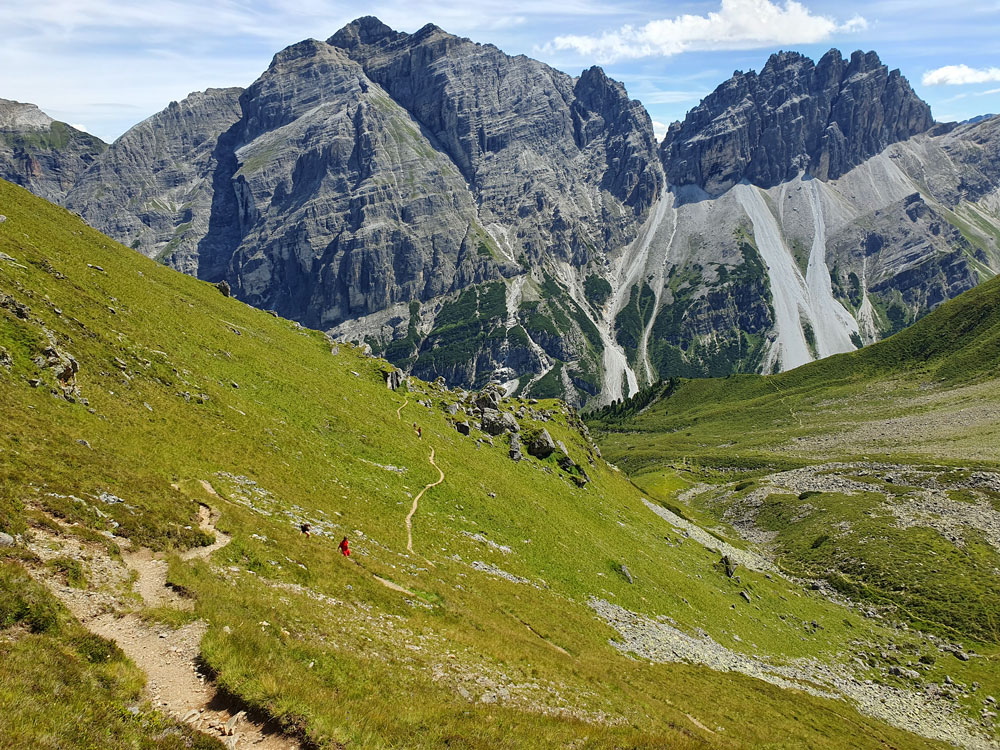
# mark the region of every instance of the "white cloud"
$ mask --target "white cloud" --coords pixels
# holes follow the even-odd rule
[[[972,68],[964,64],[944,66],[927,72],[922,76],[922,84],[927,85],[958,85],[994,82],[1000,81],[1000,67],[980,68],[982,69]]]
[[[685,51],[731,49],[746,49],[787,44],[802,44],[819,42],[837,33],[853,33],[867,28],[867,20],[857,15],[841,25],[829,17],[814,14],[802,4],[793,0],[786,0],[784,5],[766,0],[721,0],[720,10],[702,16],[687,14],[667,19],[653,20],[638,28],[627,25],[599,36],[569,35],[556,37],[547,47],[556,50],[574,50],[583,55],[604,62],[653,56],[671,56]]]
[[[665,124],[656,120],[652,121],[653,130],[657,140],[662,140],[666,133],[668,128],[669,127]]]

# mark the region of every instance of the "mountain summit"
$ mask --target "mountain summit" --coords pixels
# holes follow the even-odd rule
[[[661,148],[665,168],[672,185],[696,184],[712,194],[721,193],[743,180],[762,187],[772,187],[804,170],[821,179],[835,179],[892,144],[928,130],[933,124],[930,109],[914,92],[899,70],[889,71],[875,52],[855,51],[847,61],[833,48],[816,63],[797,52],[780,52],[771,56],[759,74],[737,72],[687,114],[684,122],[671,125]]]

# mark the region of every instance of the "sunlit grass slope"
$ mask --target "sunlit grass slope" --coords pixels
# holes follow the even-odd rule
[[[553,458],[512,462],[505,439],[459,435],[446,408],[458,395],[419,381],[394,393],[384,386],[381,361],[219,294],[215,288],[157,265],[96,233],[69,213],[0,182],[0,348],[0,530],[23,535],[55,518],[81,535],[172,551],[210,542],[196,522],[199,502],[222,511],[218,527],[234,539],[207,562],[171,558],[170,581],[195,599],[195,615],[208,621],[202,656],[221,686],[318,746],[355,748],[708,747],[917,748],[937,745],[856,714],[845,702],[815,698],[739,675],[688,665],[654,665],[624,656],[608,642],[616,636],[587,605],[594,596],[650,616],[666,615],[688,633],[700,628],[732,649],[776,659],[803,656],[840,660],[858,638],[883,641],[888,635],[856,614],[780,579],[743,570],[739,586],[719,571],[718,555],[689,540],[678,540],[623,476],[596,458],[568,412],[555,401],[533,405],[552,414],[548,421],[520,420],[524,432],[547,428],[592,479],[581,489]],[[0,641],[2,685],[53,680],[58,662],[8,658],[35,646],[9,627]],[[413,554],[407,552],[404,520],[418,491],[440,476],[429,460],[431,448],[446,480],[425,493],[413,518]],[[55,693],[34,698],[61,730],[77,720]],[[59,383],[52,360],[79,362],[75,383]],[[345,534],[352,540],[352,559],[341,558],[335,546]],[[131,683],[110,698],[125,703],[135,691]],[[127,739],[111,737],[104,747],[131,747]],[[92,747],[70,735],[60,747]],[[97,669],[65,651],[79,670]],[[302,521],[313,525],[310,539],[297,530]],[[0,735],[9,716],[0,704]]]
[[[772,539],[771,550],[788,569],[802,576],[824,578],[851,598],[888,606],[912,623],[951,639],[969,638],[994,654],[1000,641],[1000,578],[1000,554],[988,534],[990,508],[1000,510],[1000,492],[974,480],[976,470],[997,471],[1000,455],[1000,279],[993,279],[945,304],[909,328],[884,341],[849,354],[835,356],[774,376],[748,376],[664,383],[634,402],[593,414],[590,426],[600,433],[605,456],[629,472],[634,482],[667,503],[696,481],[712,486],[689,494],[684,511],[708,523],[723,522],[754,497],[757,530]],[[849,462],[856,468],[844,471],[865,483],[867,492],[813,491],[800,494],[768,490],[777,472],[830,461]],[[934,518],[962,503],[984,503],[979,525],[957,524],[951,534],[934,528]],[[901,525],[892,507],[923,502],[930,496],[943,498],[922,523]],[[929,479],[919,487],[909,486],[905,474],[892,466],[910,467]]]

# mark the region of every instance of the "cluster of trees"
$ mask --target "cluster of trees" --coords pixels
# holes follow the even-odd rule
[[[590,419],[597,421],[623,421],[637,414],[656,400],[669,398],[676,389],[680,382],[680,378],[672,377],[665,381],[661,380],[639,389],[633,396],[623,399],[617,399],[609,404],[591,413]]]

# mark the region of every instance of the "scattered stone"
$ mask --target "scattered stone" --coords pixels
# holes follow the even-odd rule
[[[551,455],[555,449],[555,445],[551,436],[544,427],[538,434],[531,438],[527,445],[527,452],[531,455],[540,459],[544,459]]]
[[[90,264],[88,262],[87,267],[100,272],[105,273],[106,273],[105,269],[98,265]]]
[[[4,215],[0,215],[0,224],[4,223],[7,219],[8,218]]]
[[[455,427],[458,432],[463,435],[466,436],[470,435],[471,428],[469,422],[465,420],[455,423]]]
[[[11,535],[0,531],[0,547],[13,547],[15,543],[15,538]]]
[[[736,567],[728,555],[724,555],[721,560],[720,563],[724,568],[726,576],[729,578],[733,578],[735,574]]]
[[[952,652],[956,658],[957,658],[961,661],[969,661],[970,658],[969,655],[960,649],[956,649]]]
[[[4,347],[0,347],[0,366],[9,371],[11,368],[13,363],[12,358],[10,354]]]
[[[231,297],[231,288],[229,284],[226,280],[222,280],[214,285],[219,292],[225,297]]]
[[[618,567],[622,575],[629,584],[634,584],[634,579],[626,565],[624,563]]]
[[[743,590],[740,592],[740,596],[748,603],[749,603],[753,600],[752,599],[750,595],[747,591]]]
[[[523,457],[521,451],[521,445],[520,440],[517,434],[511,434],[509,446],[509,457],[515,461],[521,461]]]
[[[92,447],[88,440],[83,439],[79,439],[75,441],[81,445],[89,449],[93,448]]]
[[[457,403],[448,403],[445,407],[446,413],[453,416],[457,415],[459,407],[458,407]]]
[[[233,736],[235,733],[235,729],[240,719],[245,715],[245,711],[240,711],[229,719],[224,726],[223,733],[227,736]]]

